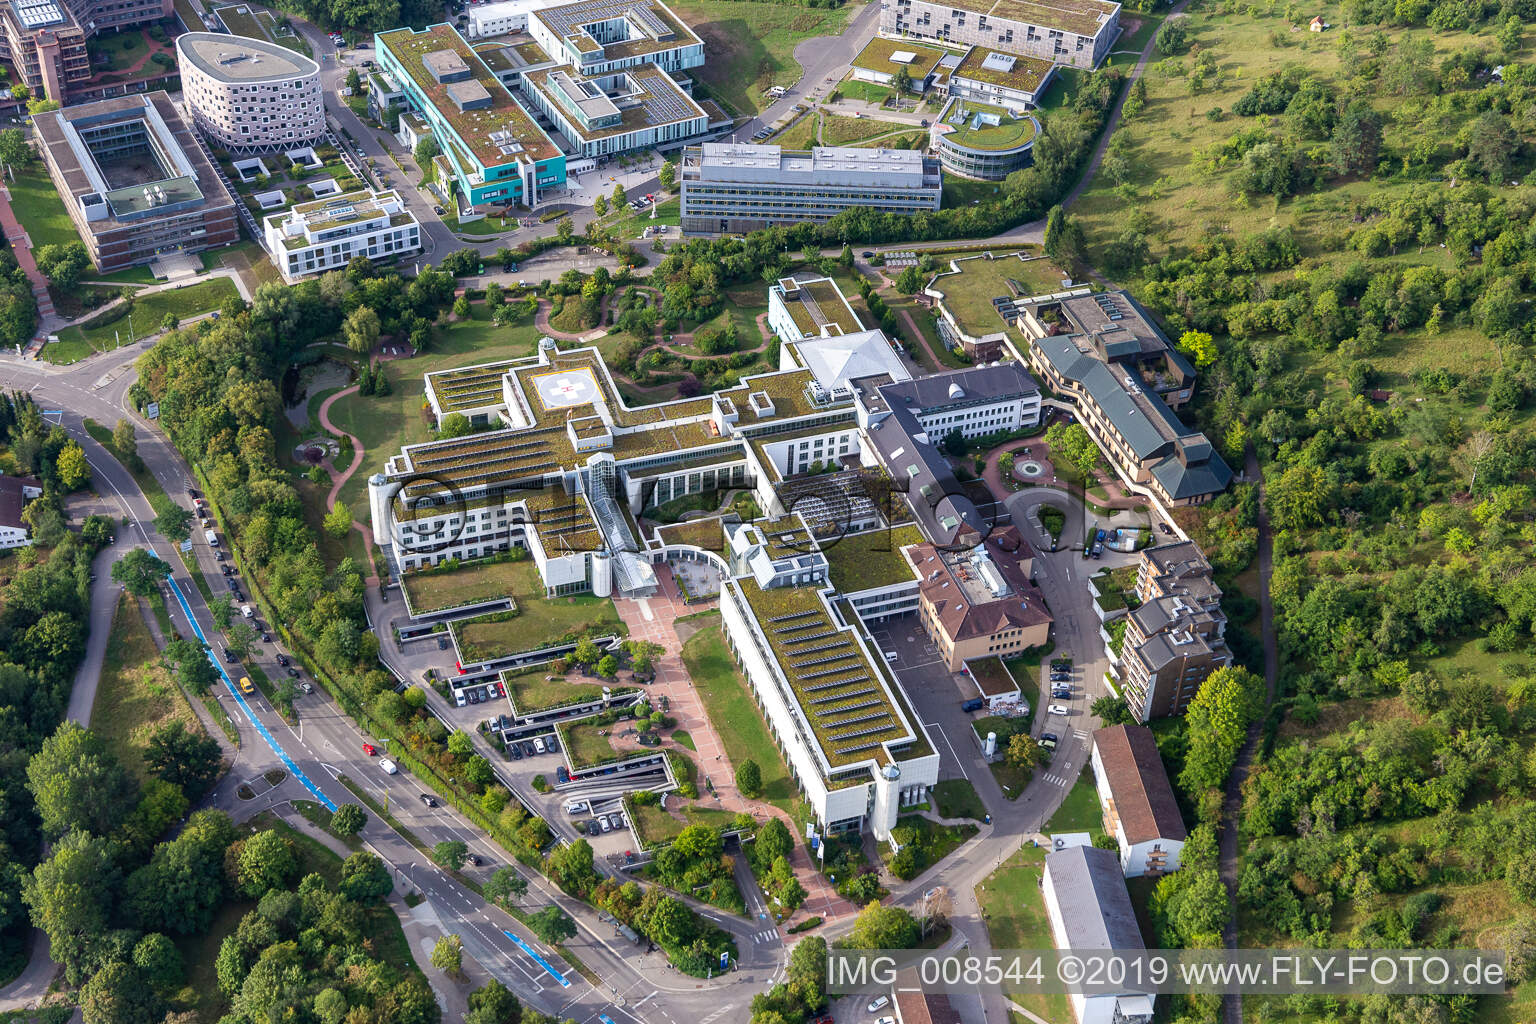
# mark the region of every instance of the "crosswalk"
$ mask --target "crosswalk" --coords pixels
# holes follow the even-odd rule
[[[1058,786],[1070,785],[1076,777],[1070,764],[1066,764],[1057,769],[1046,773],[1043,777],[1046,782]]]
[[[778,941],[779,936],[777,930],[770,928],[754,933],[752,937],[753,942],[759,944],[769,943]]]

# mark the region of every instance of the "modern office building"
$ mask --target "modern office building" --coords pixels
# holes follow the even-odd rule
[[[787,151],[773,145],[708,143],[686,150],[678,174],[681,197],[681,222],[684,232],[721,233],[745,232],[773,225],[829,219],[848,209],[863,207],[878,212],[908,215],[940,209],[942,180],[938,162],[917,151],[822,146],[807,152]]]
[[[204,136],[232,153],[281,152],[300,148],[319,140],[326,132],[324,105],[318,65],[308,57],[271,42],[222,33],[190,32],[176,38],[183,93],[183,104]]]
[[[1023,111],[954,97],[949,100],[929,130],[930,145],[938,155],[944,171],[972,179],[996,181],[1004,179],[1014,171],[1030,166],[1033,161],[1033,146],[1041,131],[1040,123],[1033,115]]]
[[[1212,579],[1212,567],[1191,541],[1145,549],[1142,553],[1137,582],[1138,607],[1128,612],[1119,656],[1113,666],[1122,694],[1139,722],[1184,712],[1212,671],[1233,664],[1233,655],[1224,638],[1226,619],[1220,608],[1221,592]]]
[[[104,100],[37,114],[33,119],[39,147],[57,189],[98,270],[108,272],[152,261],[161,252],[197,252],[238,242],[239,232],[235,204],[195,135],[163,91]]]
[[[890,339],[880,330],[866,328],[832,279],[821,277],[797,279],[789,276],[769,286],[768,329],[780,338],[780,369],[809,368],[820,386],[835,397],[845,400],[851,397],[852,380],[882,373],[897,381],[909,380],[911,376]]]
[[[1159,876],[1179,869],[1182,848],[1188,836],[1171,784],[1151,730],[1143,726],[1118,725],[1094,731],[1090,759],[1106,831],[1117,839],[1124,877]]]
[[[1037,105],[1053,79],[1056,65],[1043,58],[1023,56],[981,46],[971,47],[948,78],[949,95],[962,100],[1019,110],[1027,110]]]
[[[344,268],[352,258],[362,255],[372,260],[389,260],[421,250],[420,225],[396,192],[361,190],[303,204],[264,218],[263,231],[266,246],[287,282],[333,269]]]
[[[552,122],[569,157],[597,159],[637,149],[646,149],[677,142],[705,132],[711,118],[660,65],[648,62],[586,75],[569,66],[526,71],[523,75],[524,93],[533,108]]]
[[[1108,53],[1119,32],[1120,4],[1109,0],[956,0],[940,3],[929,0],[891,0],[881,8],[880,34],[889,37],[926,39],[957,46],[979,46],[1085,69],[1096,67]]]
[[[1074,402],[1081,422],[1120,473],[1170,506],[1201,504],[1223,491],[1232,479],[1232,471],[1203,434],[1187,429],[1171,411],[1189,402],[1195,387],[1195,369],[1173,346],[1130,295],[1118,290],[1046,301],[1027,306],[1015,324],[1027,336],[1029,365],[1060,395]]]
[[[518,204],[535,205],[542,190],[562,186],[566,180],[565,155],[472,47],[451,25],[439,24],[420,31],[405,27],[375,35],[379,71],[373,80],[397,89],[407,106],[428,124],[441,150],[437,166],[450,177],[456,192],[469,206]]]
[[[86,43],[95,36],[156,21],[174,15],[174,0],[13,0],[0,6],[0,61],[12,68],[17,78],[31,90],[34,97],[66,102],[71,94],[94,75]]]
[[[660,0],[580,0],[576,2],[540,8],[529,15],[528,32],[536,44],[558,64],[568,65],[581,76],[593,77],[652,63],[666,73],[681,72],[704,64],[704,46],[699,37]]]
[[[558,0],[503,0],[471,7],[467,12],[467,33],[470,39],[492,38],[527,32],[529,27],[529,18],[533,12],[552,5]]]
[[[995,528],[968,550],[956,551],[921,543],[911,550],[911,560],[920,580],[920,623],[949,671],[959,673],[968,661],[994,655],[1007,659],[1047,643],[1053,618],[1039,589],[1030,581],[1034,551],[1011,524]]]
[[[1108,950],[1131,952],[1145,947],[1117,854],[1084,844],[1057,850],[1046,856],[1041,889],[1055,948],[1064,951],[1101,952]],[[1150,1024],[1153,1014],[1153,996],[1142,993],[1096,994],[1069,993],[1069,1000],[1079,1024]]]
[[[941,48],[910,41],[888,39],[876,35],[852,61],[851,72],[853,79],[888,87],[904,71],[908,80],[907,91],[923,93],[946,78],[950,68],[958,64],[960,55]]]

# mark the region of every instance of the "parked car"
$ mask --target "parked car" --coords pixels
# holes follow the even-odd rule
[[[439,650],[446,650],[448,647],[448,642],[446,637],[439,637],[437,643]]]
[[[271,643],[273,642],[271,634],[269,632],[263,631],[261,634],[261,638],[262,642],[267,643]]]
[[[1071,699],[1072,695],[1072,691],[1068,688],[1062,687],[1057,687],[1052,689],[1052,697],[1056,699]]]
[[[557,767],[557,781],[560,783],[565,783],[570,781],[570,775],[568,769],[562,765]]]
[[[865,251],[861,253],[861,258],[868,260],[873,259],[876,254],[872,251]]]
[[[968,713],[980,710],[984,707],[985,701],[979,698],[971,698],[961,703],[961,711]]]
[[[890,998],[886,996],[880,996],[869,1003],[867,1007],[867,1012],[872,1013],[876,1013],[890,1005]]]
[[[519,744],[512,744],[509,748],[509,753],[513,760],[520,760],[524,757]]]
[[[196,500],[199,496],[199,492],[194,488],[188,488],[187,493],[188,497]]]
[[[552,735],[546,738],[546,748],[550,753],[558,752],[559,748],[556,736]]]
[[[473,704],[478,704],[481,702],[481,698],[479,690],[475,688],[472,688],[467,691],[469,702]]]
[[[464,690],[456,690],[454,694],[456,706],[463,707],[467,705],[468,701]]]
[[[612,828],[606,815],[600,815],[597,820],[599,826],[602,833],[606,834],[612,830]]]
[[[541,754],[545,753],[547,748],[544,739],[541,737],[535,737],[532,742],[536,753]]]
[[[574,800],[567,802],[564,806],[564,810],[567,815],[574,816],[588,812],[590,806],[587,800]]]
[[[276,654],[276,660],[280,666],[287,667],[290,663],[290,662],[287,656],[282,654]]]
[[[1059,704],[1051,704],[1048,708],[1049,714],[1065,717],[1071,713],[1066,706]]]
[[[431,795],[426,793],[422,793],[418,795],[424,805],[430,808],[437,806],[437,800]]]
[[[535,755],[536,752],[533,743],[525,740],[521,745],[525,756],[531,757]]]
[[[300,683],[299,687],[305,695],[313,694],[314,690],[312,685],[306,681]]]
[[[1172,535],[1173,532],[1170,526],[1164,522],[1159,522],[1157,525],[1159,531],[1166,535]]]
[[[433,211],[437,216],[441,217],[446,216],[446,210],[440,205],[434,204]]]

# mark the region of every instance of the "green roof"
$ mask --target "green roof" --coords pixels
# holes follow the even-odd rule
[[[904,68],[915,82],[920,82],[932,72],[940,60],[951,51],[905,39],[896,40],[877,36],[870,41],[851,62],[854,67],[893,75]],[[891,59],[893,54],[902,51],[915,53],[916,59],[910,63],[897,63]]]
[[[953,74],[952,78],[963,78],[1026,92],[1037,92],[1055,66],[1048,60],[998,51],[978,46],[970,50]],[[986,59],[994,53],[1013,58],[1013,69],[1009,71],[994,70],[983,66]]]
[[[917,577],[901,550],[908,545],[920,543],[924,540],[916,525],[908,525],[849,534],[835,540],[824,540],[821,546],[829,562],[831,581],[839,592],[846,594],[912,581]]]
[[[949,109],[941,125],[949,130],[943,133],[944,140],[976,150],[999,151],[1014,150],[1032,142],[1040,130],[1038,123],[1031,115],[1016,116],[1006,108],[973,102],[956,100]],[[1000,122],[996,125],[985,124],[972,128],[976,115],[993,115]]]
[[[995,18],[1067,31],[1078,35],[1093,37],[1121,5],[1107,0],[951,0],[949,6],[975,12]]]

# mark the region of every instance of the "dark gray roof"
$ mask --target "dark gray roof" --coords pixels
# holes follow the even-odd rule
[[[1039,386],[1027,369],[1017,362],[1009,362],[994,366],[977,367],[933,375],[881,386],[880,393],[891,406],[903,402],[924,411],[975,404],[987,404],[1039,394]],[[956,397],[950,389],[959,387],[962,394]]]
[[[1051,853],[1045,859],[1045,877],[1054,894],[1066,931],[1064,948],[1090,950],[1118,949],[1137,950],[1145,948],[1125,882],[1117,853],[1089,846],[1079,846]]]
[[[1221,456],[1212,450],[1204,460],[1187,465],[1176,456],[1170,456],[1152,468],[1152,472],[1170,496],[1176,500],[1222,491],[1229,485],[1233,474]]]

